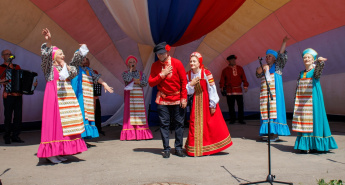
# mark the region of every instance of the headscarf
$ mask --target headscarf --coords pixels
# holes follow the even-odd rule
[[[270,49],[269,49],[266,51],[266,55],[270,54],[274,56],[276,60],[278,57],[278,52],[274,50]]]
[[[53,46],[52,51],[52,60],[54,61],[56,59],[56,55],[57,51],[60,51],[58,50],[62,51],[62,50],[55,46]]]
[[[305,54],[311,54],[313,56],[314,60],[314,62],[317,58],[318,53],[313,49],[312,48],[308,48],[304,50],[302,55],[302,59],[303,58]]]
[[[190,60],[192,56],[193,57],[194,56],[198,58],[200,64],[200,68],[204,68],[204,66],[202,62],[203,62],[203,60],[202,55],[198,52],[193,52],[190,56]]]
[[[138,61],[136,57],[131,55],[127,57],[126,62],[127,67],[128,65],[129,60],[133,58],[136,62],[137,64],[138,62]]]

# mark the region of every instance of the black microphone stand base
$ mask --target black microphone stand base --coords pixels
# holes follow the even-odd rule
[[[271,175],[271,174],[267,176],[266,181],[259,181],[255,182],[243,183],[239,185],[246,185],[257,184],[266,183],[270,183],[272,185],[274,183],[282,184],[286,184],[293,185],[293,183],[292,182],[288,182],[276,181],[274,180],[275,176],[276,175]]]
[[[266,183],[270,183],[271,185],[274,183],[294,185],[292,184],[294,183],[288,182],[274,181],[275,175],[272,175],[271,172],[271,152],[270,145],[271,147],[271,142],[270,121],[270,99],[273,100],[273,97],[269,87],[269,84],[265,75],[266,74],[264,74],[267,90],[267,108],[268,116],[267,114],[268,126],[268,163],[269,172],[267,177],[265,181],[250,182],[248,183],[240,184],[243,185],[255,184]],[[259,60],[262,71],[265,73],[263,68],[262,61],[261,63],[262,58],[259,57]]]

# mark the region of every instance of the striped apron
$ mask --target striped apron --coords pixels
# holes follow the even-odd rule
[[[57,80],[57,92],[59,108],[60,115],[62,126],[63,132],[63,136],[68,136],[80,134],[84,132],[85,131],[82,114],[80,109],[79,104],[73,89],[72,88],[70,80]]]
[[[306,71],[303,76],[303,78],[299,79],[295,100],[294,112],[292,124],[292,130],[296,132],[310,133],[313,132],[313,99],[312,95],[313,89],[313,79],[311,78],[305,78],[306,74]]]
[[[82,76],[82,86],[83,94],[84,108],[85,120],[91,121],[95,121],[94,107],[93,88],[93,80],[91,75],[90,77],[90,74],[88,70],[86,70],[86,74],[83,73]]]
[[[261,80],[260,102],[260,104],[261,120],[267,120],[268,118],[267,102],[269,97],[267,95],[267,87],[265,79],[265,77],[262,77]],[[275,84],[274,73],[270,73],[271,81],[267,83],[269,83],[269,87],[273,97],[273,100],[269,99],[270,105],[270,119],[275,119],[277,118],[276,99]]]
[[[141,88],[138,84],[134,84],[133,86],[133,90],[130,91],[129,108],[130,106],[130,124],[133,125],[145,125],[146,123],[146,117],[144,99],[144,95],[142,87]],[[142,74],[140,71],[140,79],[141,81]]]

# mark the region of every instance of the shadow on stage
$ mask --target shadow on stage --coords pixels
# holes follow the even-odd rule
[[[77,157],[75,156],[77,155],[68,155],[70,156],[65,156],[63,157],[67,159],[68,160],[60,163],[58,163],[59,165],[75,163],[84,161],[86,161]],[[39,160],[36,166],[51,166],[58,165],[56,164],[51,163],[53,162],[48,161],[48,159],[44,158],[39,158]],[[35,156],[37,155],[36,153]]]

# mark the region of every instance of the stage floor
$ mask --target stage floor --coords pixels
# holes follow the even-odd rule
[[[21,139],[26,140],[24,144],[13,143],[9,145],[5,145],[0,134],[0,179],[4,185],[34,184],[41,185],[53,184],[60,185],[108,184],[135,185],[167,183],[168,184],[182,184],[213,185],[236,184],[265,180],[268,174],[268,155],[267,142],[262,142],[258,136],[260,125],[258,120],[249,120],[246,125],[236,124],[228,126],[233,142],[232,146],[219,154],[201,157],[189,157],[181,158],[173,155],[168,159],[161,158],[162,144],[159,131],[155,132],[158,127],[151,127],[155,139],[144,141],[119,141],[121,127],[108,126],[103,128],[107,135],[93,140],[87,140],[88,143],[96,145],[84,153],[67,157],[69,161],[54,165],[42,159],[38,159],[36,155],[40,140],[40,131],[30,131],[21,133]],[[297,134],[293,132],[291,136],[280,136],[280,142],[273,142],[271,146],[272,160],[272,174],[276,176],[276,181],[288,181],[297,184],[317,184],[317,179],[334,180],[345,180],[345,122],[331,122],[330,124],[333,136],[340,148],[324,154],[301,154],[293,148]],[[171,139],[170,144],[173,149],[174,139]],[[184,140],[189,132],[186,128]],[[175,138],[173,133],[170,138]],[[289,120],[290,125],[291,129],[291,120]]]

